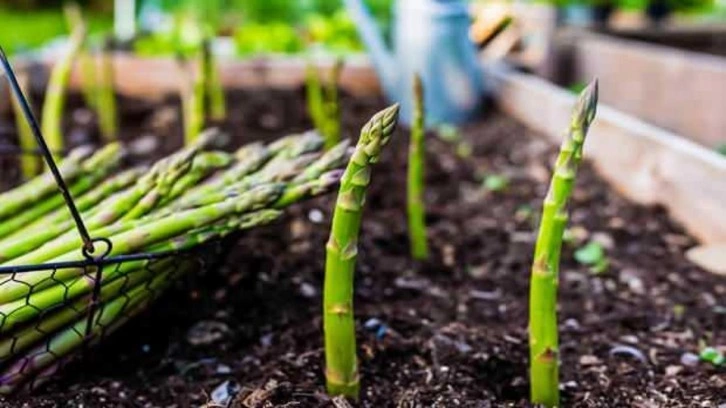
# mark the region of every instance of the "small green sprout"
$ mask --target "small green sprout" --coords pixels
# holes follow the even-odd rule
[[[574,257],[577,262],[583,265],[590,266],[592,272],[596,274],[601,274],[608,270],[609,262],[605,250],[601,244],[595,241],[592,241],[575,251]]]
[[[726,156],[726,143],[723,143],[716,148],[716,152],[724,156]]]
[[[488,191],[495,192],[501,192],[506,190],[509,186],[510,181],[508,177],[504,175],[498,174],[488,174],[484,179],[482,184],[484,188]]]
[[[715,366],[722,366],[726,362],[726,358],[720,351],[713,347],[706,347],[700,352],[699,357],[702,361],[711,363]]]
[[[446,142],[451,143],[459,143],[462,138],[461,134],[459,130],[455,125],[449,124],[442,124],[438,126],[438,127],[436,132],[440,139]]]

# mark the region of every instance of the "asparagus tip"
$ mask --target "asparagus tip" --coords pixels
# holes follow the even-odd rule
[[[595,117],[597,109],[599,94],[599,83],[597,79],[594,79],[580,94],[575,108],[573,114],[573,125],[587,130],[593,121]]]

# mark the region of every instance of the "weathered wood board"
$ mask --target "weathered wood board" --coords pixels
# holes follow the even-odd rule
[[[616,108],[712,148],[726,144],[726,61],[725,57],[633,40],[581,31],[576,31],[560,37],[558,47],[562,54],[569,54],[563,61],[571,61],[575,81],[586,81],[597,76],[602,84],[602,100]]]
[[[586,155],[594,164],[599,173],[617,190],[634,201],[648,205],[659,204],[668,209],[673,218],[681,223],[693,235],[704,243],[726,242],[726,159],[714,152],[675,134],[664,130],[601,103],[585,149]],[[498,67],[488,67],[489,80],[495,80],[496,96],[500,108],[520,121],[545,135],[554,143],[559,143],[569,120],[570,112],[575,101],[575,95],[544,80],[533,76],[517,73]],[[602,84],[601,91],[606,92],[606,85]]]

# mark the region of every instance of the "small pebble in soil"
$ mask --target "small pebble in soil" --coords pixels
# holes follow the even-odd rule
[[[301,295],[306,298],[314,298],[318,296],[318,292],[316,288],[311,284],[307,282],[302,282],[304,283],[301,283],[299,288],[300,292]]]
[[[202,346],[209,345],[218,341],[225,337],[230,331],[229,327],[225,323],[217,321],[200,321],[193,326],[187,333],[187,341],[194,346]]]
[[[601,365],[602,361],[596,356],[592,355],[582,355],[579,360],[579,364],[583,366],[592,366]]]
[[[240,390],[240,386],[236,383],[228,380],[224,382],[215,388],[210,395],[212,402],[221,406],[228,406],[232,399],[238,394]]]
[[[152,134],[145,134],[139,138],[129,143],[129,151],[134,155],[141,156],[145,156],[150,154],[158,148],[159,144],[159,139],[156,135]]]
[[[610,349],[609,354],[611,357],[618,356],[623,356],[630,357],[637,360],[643,364],[647,364],[647,359],[643,353],[638,349],[634,347],[630,346],[622,345],[617,345]]]
[[[681,354],[680,360],[681,364],[687,367],[693,367],[699,364],[700,360],[699,356],[693,353],[688,352]]]
[[[324,214],[318,209],[313,209],[308,213],[308,217],[310,221],[316,224],[319,224],[323,222],[324,218]]]

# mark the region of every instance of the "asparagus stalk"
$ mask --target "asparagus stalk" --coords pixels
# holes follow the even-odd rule
[[[306,100],[308,112],[315,128],[322,134],[325,127],[324,123],[325,119],[324,102],[324,94],[323,89],[317,69],[313,64],[309,62],[306,67]]]
[[[212,52],[210,40],[208,39],[203,42],[202,49],[204,64],[205,76],[204,74],[206,92],[208,99],[209,115],[211,120],[216,121],[221,121],[225,119],[227,110],[224,89],[221,82],[219,68],[213,52]]]
[[[205,93],[206,73],[203,55],[199,55],[196,60],[197,69],[188,70],[187,81],[182,84],[183,88],[182,95],[182,107],[184,116],[185,138],[185,144],[189,144],[194,142],[204,127],[205,121]]]
[[[16,300],[0,304],[0,313],[5,316],[0,325],[0,333],[9,332],[19,325],[39,316],[46,314],[48,310],[63,306],[66,301],[88,293],[93,289],[95,282],[83,275],[83,270],[79,269],[69,270],[63,273],[57,273],[52,277],[55,281],[52,286],[42,290],[38,287],[27,296]],[[278,218],[282,213],[278,210],[265,209],[222,220],[209,226],[204,226],[179,235],[169,241],[162,241],[144,248],[148,252],[153,253],[188,249],[215,239],[223,237],[234,231],[241,231],[267,224]],[[139,271],[148,269],[149,261],[143,260],[127,262],[105,270],[103,276],[102,285],[110,284],[122,278],[129,281],[131,275],[145,276]],[[112,294],[117,293],[114,285],[108,289],[103,289]],[[63,280],[67,276],[74,280]],[[118,290],[123,290],[127,285]]]
[[[53,152],[56,159],[60,157],[59,155],[65,148],[62,130],[62,122],[65,99],[66,88],[70,78],[71,70],[74,62],[78,56],[86,37],[86,29],[85,25],[81,23],[76,27],[71,35],[69,45],[69,50],[58,63],[54,66],[49,80],[42,112],[41,123],[42,132],[46,139],[49,149]]]
[[[100,68],[98,71],[98,80],[96,101],[98,106],[96,106],[101,134],[104,141],[108,142],[116,140],[118,132],[118,122],[117,107],[114,83],[115,83],[115,74],[113,56],[112,39],[107,39],[99,55]]]
[[[47,172],[15,189],[0,194],[0,219],[3,219],[16,213],[23,208],[36,202],[57,190],[56,182],[51,172]],[[87,157],[90,153],[92,149],[85,147],[74,149],[67,159],[62,161],[59,166],[59,170],[67,182],[73,182],[82,172],[81,161]]]
[[[388,143],[397,123],[399,106],[395,105],[376,114],[363,128],[356,148],[342,178],[333,218],[330,237],[326,247],[327,253],[326,260],[324,290],[324,323],[327,389],[329,394],[340,394],[357,398],[359,393],[359,374],[356,354],[355,327],[353,312],[353,277],[357,254],[357,244],[366,192],[371,177],[371,166],[378,161],[382,148]]]
[[[409,235],[413,259],[423,260],[427,259],[429,255],[425,217],[424,193],[425,133],[425,116],[424,93],[423,85],[420,77],[416,75],[414,79],[414,108],[412,125],[409,145],[407,195],[408,217]]]
[[[39,163],[39,158],[30,152],[36,149],[36,144],[34,136],[29,124],[26,120],[19,102],[14,98],[12,98],[12,105],[15,121],[19,144],[22,154],[20,159],[21,163],[21,171],[24,180],[28,180],[37,175],[40,168]],[[16,77],[23,93],[27,95],[29,77],[26,73],[21,73]]]
[[[99,187],[81,196],[76,201],[76,206],[80,212],[85,212],[93,208],[107,198],[118,192],[123,190],[135,183],[148,169],[142,167],[127,170],[116,175],[103,182]],[[68,220],[68,211],[64,208],[60,208],[38,219],[17,232],[0,241],[0,248],[10,240],[15,239],[22,235],[30,235],[51,225],[56,225]],[[37,219],[33,217],[30,219]]]
[[[319,75],[315,67],[309,63],[306,69],[306,97],[308,111],[315,128],[324,136],[326,149],[332,148],[339,143],[341,136],[339,96],[338,93],[338,85],[339,79],[343,66],[342,60],[338,59],[333,66],[331,73],[330,81],[323,85]]]
[[[122,230],[114,235],[106,235],[113,243],[113,247],[108,256],[113,256],[133,253],[156,243],[212,223],[217,220],[236,214],[240,214],[265,208],[277,200],[283,194],[285,186],[281,184],[269,184],[253,188],[245,194],[219,203],[177,213],[171,216],[136,225],[130,230],[121,223],[109,228],[118,228]],[[0,283],[0,299],[7,302],[25,297],[30,293],[49,287],[60,281],[65,281],[83,273],[83,269],[70,268],[54,271],[38,271],[34,273],[15,276]],[[82,261],[82,256],[78,250],[62,254],[69,244],[61,242],[57,245],[42,247],[33,252],[15,259],[3,266],[43,263],[47,261],[58,262]]]
[[[86,50],[82,49],[79,53],[80,66],[82,77],[81,88],[84,100],[87,106],[92,109],[97,109],[98,103],[98,77],[97,73],[96,60],[95,56],[91,50]]]
[[[545,199],[539,232],[535,250],[531,279],[529,330],[531,395],[532,403],[553,407],[559,405],[559,351],[556,308],[559,265],[563,234],[568,220],[568,211],[567,206],[573,187],[578,168],[582,158],[583,145],[590,126],[596,115],[598,92],[598,83],[593,81],[581,94],[574,110],[568,132],[559,152],[548,194]]]
[[[331,72],[331,76],[325,90],[326,98],[324,106],[325,110],[325,126],[324,133],[326,149],[330,149],[339,143],[341,138],[341,129],[340,116],[341,114],[338,88],[340,77],[343,67],[343,59],[337,59],[334,64]]]
[[[72,196],[76,197],[84,193],[93,188],[114,169],[118,166],[123,156],[124,152],[120,145],[116,144],[111,144],[102,149],[85,162],[81,164],[83,175],[74,183],[68,188]],[[4,221],[0,226],[0,248],[2,248],[2,240],[1,238],[21,229],[51,211],[64,205],[64,199],[59,193],[51,197],[41,200],[36,204],[17,215]]]

